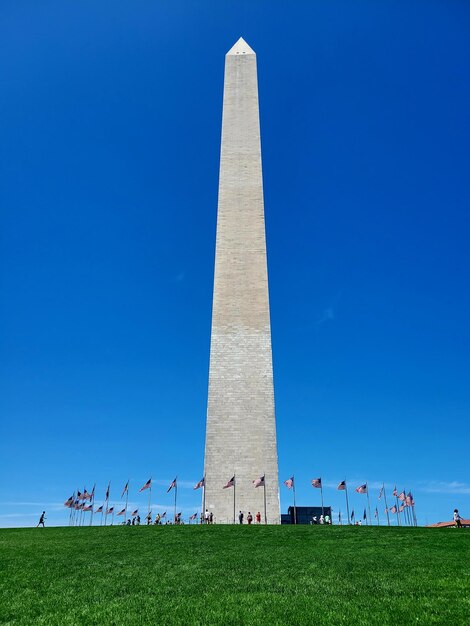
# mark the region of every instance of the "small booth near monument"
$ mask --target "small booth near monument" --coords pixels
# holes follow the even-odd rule
[[[295,524],[295,517],[298,524],[311,524],[314,516],[319,520],[321,515],[327,516],[332,520],[331,507],[327,506],[322,507],[320,506],[299,506],[295,507],[291,506],[288,509],[288,514],[281,514],[281,524]]]

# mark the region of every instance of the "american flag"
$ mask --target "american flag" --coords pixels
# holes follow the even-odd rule
[[[117,514],[118,516],[125,515],[126,511],[125,507],[124,509],[123,509],[118,513]]]
[[[131,513],[131,515],[132,517],[137,515],[138,511],[138,509],[137,509]]]
[[[195,520],[197,517],[197,513],[194,514],[189,517],[189,519],[190,521]]]
[[[194,490],[196,490],[205,486],[205,477],[204,477],[195,485]]]
[[[405,491],[403,491],[398,495],[398,499],[403,502],[405,501],[406,497]]]
[[[167,512],[165,511],[166,512],[162,513],[161,518],[162,519],[166,517]]]
[[[382,500],[381,499],[383,492],[383,488],[384,490],[383,486],[380,490],[378,498],[378,500]]]
[[[235,474],[223,487],[224,489],[232,487],[235,485]]]
[[[340,490],[346,490],[346,482],[345,480],[343,481],[338,485],[337,489]]]
[[[321,478],[316,478],[311,480],[312,487],[317,488],[321,488],[322,486],[322,482]],[[340,488],[339,486],[338,489]]]
[[[111,514],[114,512],[114,507],[110,507],[112,508],[107,508],[106,511],[106,515]]]
[[[105,498],[105,500],[109,500],[110,490],[110,482],[109,482],[106,493]]]
[[[77,500],[83,499],[83,495],[78,489],[77,492]]]
[[[149,479],[145,484],[139,491],[139,493],[149,488],[151,488],[151,485],[152,479]]]
[[[125,486],[121,495],[121,500],[125,494],[128,492],[129,480],[128,480]]]
[[[91,494],[87,492],[87,491],[85,487],[83,494],[82,495],[82,500],[91,499]]]
[[[97,509],[96,509],[95,513],[102,513],[103,511],[103,505],[102,505]]]
[[[292,489],[294,486],[294,476],[293,476],[285,481],[284,480],[284,484],[288,489]]]
[[[411,492],[410,491],[406,497],[406,501],[405,501],[407,506],[412,506],[414,504],[413,499]]]
[[[262,486],[264,487],[265,485],[265,475],[264,475],[253,481],[253,484],[255,488]]]
[[[65,503],[64,501],[64,506],[68,508],[72,508],[74,501],[74,495],[72,495]]]
[[[404,511],[406,505],[403,502],[402,506],[401,504],[398,510],[400,513]]]
[[[359,486],[355,491],[360,494],[366,494],[367,492],[367,484],[362,484],[364,485]]]
[[[397,513],[397,509],[396,505],[394,505],[389,509],[390,513],[395,513],[393,514]]]
[[[96,482],[93,487],[92,491],[90,495],[91,495],[91,500],[95,500],[94,499],[95,492]]]
[[[78,510],[80,507],[80,503],[78,499],[77,498],[73,504],[73,508],[76,510]]]
[[[85,506],[83,506],[83,511],[93,511],[93,506],[94,505],[90,504]]]
[[[171,483],[166,493],[168,493],[174,488],[176,488],[177,484],[177,477],[175,477],[175,478]]]
[[[394,490],[392,495],[396,497],[397,497],[398,494],[396,486],[395,485]]]

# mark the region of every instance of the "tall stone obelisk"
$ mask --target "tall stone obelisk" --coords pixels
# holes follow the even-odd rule
[[[280,524],[278,468],[274,404],[271,339],[262,178],[256,54],[241,37],[226,56],[223,109],[214,288],[205,455],[205,507],[214,513],[217,523],[232,523],[240,510],[247,516],[250,511],[254,517],[259,510],[265,521],[265,502],[267,523]],[[265,475],[265,486],[254,488],[253,481]],[[227,489],[222,487],[235,475],[235,486]]]

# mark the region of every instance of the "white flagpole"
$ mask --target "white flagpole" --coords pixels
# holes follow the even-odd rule
[[[320,479],[321,497],[322,513],[323,518],[324,516],[324,509],[323,492],[322,479]]]
[[[235,493],[236,485],[236,476],[234,473],[233,498],[233,522],[235,525],[236,515],[236,497]]]
[[[345,491],[347,508],[348,522],[348,524],[351,524],[349,506],[348,498],[347,483],[345,478]]]
[[[127,514],[128,500],[128,496],[129,488],[128,490],[129,485],[129,481],[128,479],[126,486],[126,496],[125,513],[125,518],[124,522],[126,525],[127,519]]]
[[[266,476],[264,473],[263,478],[264,496],[264,511],[265,525],[267,525],[267,518],[266,499]]]
[[[296,500],[295,481],[295,476],[293,476],[293,489],[294,507],[294,522],[295,526],[297,524],[296,505]]]
[[[177,479],[175,479],[175,484],[174,491],[175,489],[174,500],[174,521],[176,521],[177,500]]]
[[[386,514],[387,518],[388,526],[390,526],[390,522],[389,515],[388,506],[386,496],[386,491],[384,487],[384,483],[383,481],[383,486],[382,488],[384,496],[384,499],[386,507]]]

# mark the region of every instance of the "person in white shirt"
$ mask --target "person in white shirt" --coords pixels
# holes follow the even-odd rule
[[[462,519],[458,511],[458,509],[454,509],[453,517],[457,528],[460,528],[461,526],[461,519]]]

